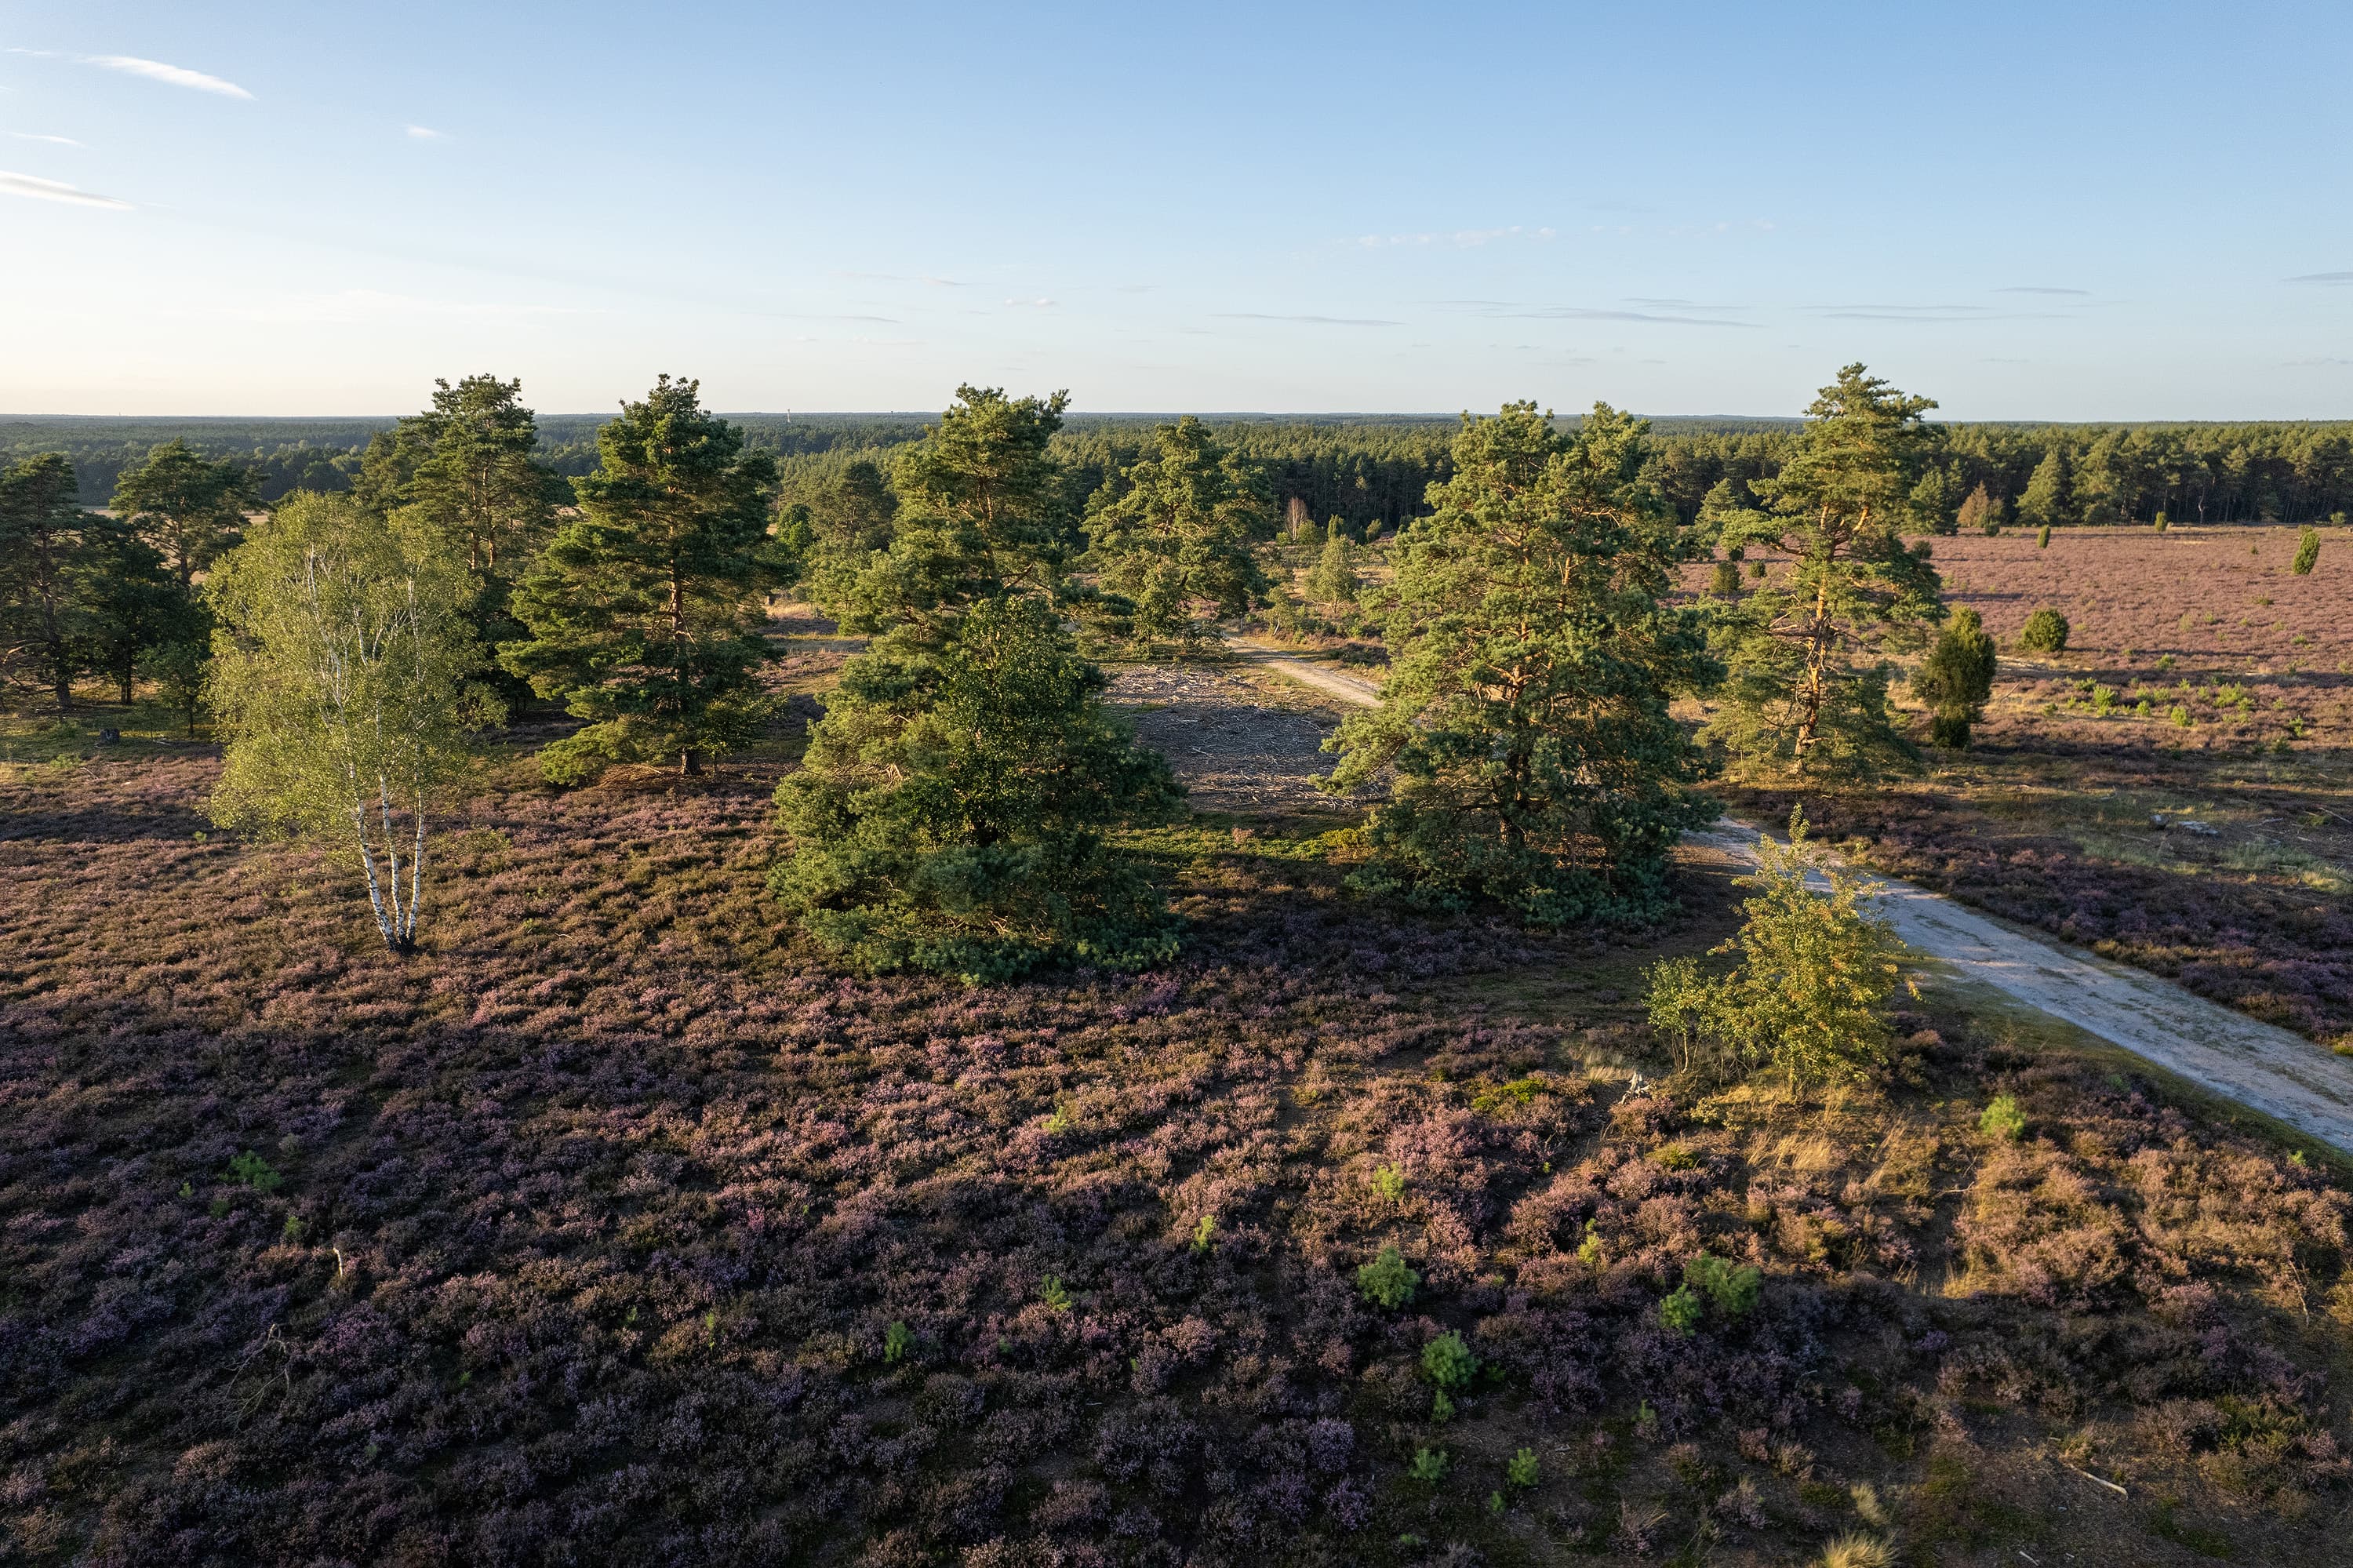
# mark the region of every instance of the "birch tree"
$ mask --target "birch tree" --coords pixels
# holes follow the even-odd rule
[[[471,678],[485,663],[465,619],[470,589],[463,566],[343,495],[296,494],[216,565],[206,587],[219,625],[206,694],[227,749],[224,771],[210,809],[221,825],[320,842],[358,865],[382,938],[395,953],[414,951],[424,894],[429,820],[466,766],[466,734],[497,719],[496,700]]]

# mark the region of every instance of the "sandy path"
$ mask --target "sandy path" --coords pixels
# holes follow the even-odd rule
[[[1882,885],[1881,907],[1906,944],[1957,974],[2125,1049],[2190,1082],[2353,1154],[2353,1060],[2339,1058],[2305,1038],[2224,1008],[2159,978],[2012,927],[1905,882],[1874,877]],[[1238,645],[1240,654],[1344,702],[1370,706],[1378,699],[1372,681],[1261,649]],[[1693,848],[1754,865],[1757,830],[1725,818],[1710,832],[1687,835]]]

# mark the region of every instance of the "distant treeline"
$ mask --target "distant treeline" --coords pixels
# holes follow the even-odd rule
[[[2267,422],[2238,424],[2056,425],[1950,424],[1935,428],[1936,447],[1918,503],[1926,519],[1949,524],[1979,486],[2000,517],[2059,524],[2147,522],[2162,513],[2181,523],[2314,522],[2353,510],[2353,423]],[[1263,465],[1279,503],[1295,502],[1316,522],[1337,515],[1354,535],[1377,521],[1386,530],[1422,510],[1429,485],[1450,479],[1453,418],[1424,416],[1219,417],[1208,420],[1222,441]],[[83,496],[111,495],[119,473],[174,436],[208,459],[236,458],[259,471],[261,497],[271,502],[296,489],[349,489],[369,439],[393,426],[393,419],[0,418],[0,464],[44,451],[62,451],[73,461]],[[1728,479],[1744,503],[1746,482],[1776,474],[1798,429],[1798,420],[1662,418],[1653,422],[1650,474],[1688,522],[1712,488]],[[930,417],[912,414],[733,416],[750,447],[776,456],[787,493],[823,482],[851,461],[873,461],[887,471],[893,450],[920,439]],[[1071,416],[1055,440],[1075,491],[1087,492],[1147,450],[1159,418],[1143,415]],[[596,466],[595,432],[607,416],[554,415],[541,418],[542,458],[564,475],[585,475]]]

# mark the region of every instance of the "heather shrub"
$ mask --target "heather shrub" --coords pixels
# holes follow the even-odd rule
[[[1358,1287],[1365,1299],[1386,1309],[1394,1310],[1409,1303],[1422,1277],[1409,1266],[1396,1246],[1383,1246],[1373,1262],[1359,1266],[1356,1277]]]
[[[2056,609],[2043,607],[2035,610],[2028,617],[2020,633],[2020,646],[2027,652],[2052,654],[2064,652],[2069,638],[2070,627],[2066,618]]]
[[[1165,759],[1134,745],[1130,729],[1102,705],[1103,674],[1079,657],[1051,608],[1033,599],[981,602],[962,619],[952,641],[937,652],[888,639],[851,661],[810,740],[804,766],[776,786],[778,821],[794,845],[771,879],[777,896],[818,942],[871,971],[929,970],[978,981],[1009,978],[1052,960],[1127,970],[1165,960],[1176,950],[1176,923],[1141,865],[1109,844],[1104,832],[1120,822],[1160,820],[1174,810],[1180,796]]]

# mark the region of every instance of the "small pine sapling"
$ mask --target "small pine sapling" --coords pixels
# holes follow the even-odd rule
[[[1507,1481],[1514,1488],[1523,1489],[1532,1489],[1537,1484],[1541,1475],[1541,1464],[1537,1454],[1532,1447],[1521,1446],[1507,1463]]]
[[[2037,544],[2039,549],[2047,549],[2051,542],[2052,531],[2051,524],[2045,524],[2038,530]]]
[[[1417,1451],[1409,1471],[1410,1478],[1433,1486],[1443,1480],[1450,1468],[1450,1461],[1445,1451],[1421,1448]]]
[[[1403,1172],[1394,1165],[1383,1164],[1376,1170],[1373,1178],[1374,1188],[1383,1200],[1393,1206],[1400,1202],[1406,1183]]]
[[[1662,1324],[1668,1331],[1679,1337],[1690,1337],[1704,1319],[1705,1312],[1704,1299],[1688,1285],[1680,1286],[1659,1303],[1659,1314]]]
[[[1715,1311],[1725,1319],[1736,1320],[1756,1308],[1761,1293],[1761,1272],[1756,1266],[1740,1266],[1710,1255],[1703,1254],[1687,1261],[1684,1272],[1685,1284],[1703,1292]]]
[[[1059,1313],[1068,1312],[1072,1305],[1072,1298],[1059,1277],[1050,1274],[1044,1277],[1040,1287],[1040,1299],[1050,1309]]]
[[[1205,1254],[1211,1249],[1214,1235],[1217,1226],[1217,1220],[1215,1214],[1203,1214],[1199,1220],[1191,1237],[1191,1249],[1197,1255]]]
[[[2027,1122],[2014,1096],[2005,1094],[1994,1097],[1981,1114],[1978,1123],[1980,1132],[1987,1137],[2001,1142],[2017,1142],[2022,1136]]]
[[[1386,1309],[1394,1310],[1409,1304],[1420,1282],[1420,1277],[1407,1265],[1398,1249],[1392,1245],[1382,1247],[1374,1262],[1359,1266],[1356,1278],[1360,1291],[1366,1300]]]
[[[231,1179],[263,1194],[272,1192],[284,1183],[283,1176],[272,1169],[265,1159],[250,1150],[245,1150],[233,1157],[229,1163],[227,1174]]]
[[[889,1325],[884,1337],[883,1356],[886,1364],[896,1364],[906,1358],[913,1345],[914,1336],[903,1320],[895,1320]]]

